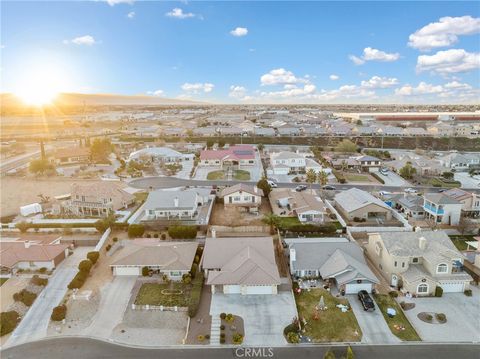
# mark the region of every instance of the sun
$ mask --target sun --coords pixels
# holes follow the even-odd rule
[[[60,92],[66,88],[66,77],[56,69],[46,66],[33,69],[27,69],[20,79],[18,78],[14,94],[18,97],[27,105],[36,106],[42,106],[47,105],[53,102]]]

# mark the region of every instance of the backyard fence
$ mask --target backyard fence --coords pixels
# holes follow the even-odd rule
[[[211,226],[210,227],[210,231],[215,230],[217,234],[224,232],[231,233],[270,233],[270,227],[268,226],[225,226],[213,225]]]
[[[188,311],[188,307],[182,307],[172,306],[174,307],[166,306],[145,305],[137,305],[133,303],[132,302],[131,307],[133,310],[146,311],[169,311],[182,312],[186,312]]]

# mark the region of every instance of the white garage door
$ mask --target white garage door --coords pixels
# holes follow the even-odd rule
[[[346,294],[356,294],[360,291],[362,290],[366,290],[367,292],[371,293],[372,289],[372,283],[349,283],[351,284],[347,284],[345,290]]]
[[[273,172],[275,173],[273,174],[280,175],[287,175],[289,172],[289,168],[287,167],[276,167]]]
[[[138,267],[117,267],[119,266],[115,267],[114,272],[115,275],[126,275],[124,276],[130,275],[128,276],[139,275],[140,273],[140,268]]]
[[[240,285],[224,285],[223,288],[223,292],[226,294],[238,294],[241,292],[241,288]]]
[[[447,281],[443,282],[440,282],[440,286],[442,287],[444,293],[450,293],[463,292],[464,288],[464,282],[454,281]]]
[[[273,294],[273,287],[271,286],[249,286],[245,287],[245,294]]]

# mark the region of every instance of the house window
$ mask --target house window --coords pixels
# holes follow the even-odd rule
[[[418,257],[417,259],[416,257],[412,259],[412,263],[418,263]]]
[[[405,262],[402,262],[402,268],[406,267],[405,266]]]
[[[417,289],[417,293],[422,294],[428,293],[428,284],[424,283],[422,283],[418,285]]]
[[[397,267],[397,261],[394,262],[394,267]]]
[[[234,197],[234,201],[240,201],[240,197],[239,196],[235,196],[237,197]]]
[[[442,263],[437,266],[437,273],[447,273],[448,269],[448,265],[444,263]]]

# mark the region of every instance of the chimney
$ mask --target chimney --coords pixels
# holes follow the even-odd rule
[[[180,198],[176,197],[174,199],[174,207],[179,207],[179,199]]]
[[[211,236],[212,238],[216,238],[216,230],[217,229],[213,228],[211,230]]]
[[[30,244],[31,245],[29,241],[27,240],[23,242],[25,243],[24,244],[25,248],[30,248]]]
[[[426,246],[426,238],[422,236],[423,237],[419,237],[419,244],[418,242],[419,247],[421,250],[425,250]]]
[[[256,184],[254,187],[254,193],[258,193],[258,188]]]

